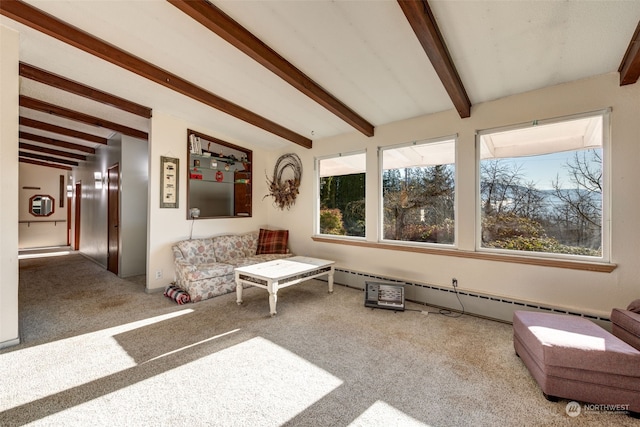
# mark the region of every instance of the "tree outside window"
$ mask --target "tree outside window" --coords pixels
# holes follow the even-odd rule
[[[382,192],[383,214],[383,239],[390,240],[445,244],[455,244],[455,139],[447,139],[436,141],[406,144],[401,146],[385,148],[382,151]]]
[[[480,151],[480,211],[481,225],[480,246],[484,248],[596,257],[603,257],[603,162],[604,114],[597,115],[503,131],[481,133],[479,137]]]

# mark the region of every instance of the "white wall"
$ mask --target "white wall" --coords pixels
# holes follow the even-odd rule
[[[67,245],[67,204],[66,195],[67,171],[57,168],[47,167],[20,162],[19,167],[19,248],[21,249],[63,245]],[[54,200],[54,213],[45,217],[38,217],[31,214],[29,208],[29,199],[35,195],[50,195]],[[64,176],[64,206],[60,208],[60,175]],[[35,187],[39,189],[27,189],[23,187]]]
[[[121,187],[120,202],[120,221],[119,226],[120,248],[119,276],[124,277],[145,274],[146,270],[147,239],[148,171],[149,166],[148,142],[123,135],[121,148],[122,156],[120,167],[120,183]]]
[[[637,187],[640,180],[640,84],[620,87],[618,72],[509,97],[473,106],[471,118],[461,119],[454,110],[376,127],[376,135],[370,139],[355,132],[314,142],[312,151],[296,147],[270,156],[269,165],[273,165],[279,154],[290,151],[296,151],[303,159],[304,169],[299,199],[290,211],[269,208],[269,221],[271,225],[289,229],[294,252],[336,260],[338,267],[389,277],[449,287],[453,276],[459,280],[459,289],[551,305],[607,317],[612,307],[625,307],[632,300],[640,297],[640,224],[638,217],[640,202]],[[477,130],[604,109],[611,106],[611,183],[612,189],[611,260],[619,266],[611,273],[601,273],[423,254],[313,242],[315,187],[314,157],[344,152],[367,149],[367,185],[367,241],[378,242],[378,201],[377,147],[412,141],[458,134],[458,187],[457,191],[458,247],[463,250],[474,251],[476,179],[475,134]]]
[[[97,148],[94,156],[89,156],[88,161],[73,171],[74,192],[76,183],[80,181],[82,185],[80,240],[80,251],[98,263],[106,268],[108,255],[108,216],[107,189],[105,184],[100,188],[96,188],[94,177],[94,172],[100,172],[104,177],[109,167],[121,161],[121,137],[119,134],[109,139],[108,144]],[[74,196],[75,204],[79,201]]]
[[[2,92],[0,99],[0,200],[2,200],[2,209],[0,209],[0,348],[19,343],[18,300],[18,227],[18,185],[19,181],[18,164],[18,108],[19,86],[18,70],[19,54],[19,33],[0,25],[0,85]]]
[[[261,199],[267,192],[266,182],[263,178],[266,171],[274,166],[267,159],[267,152],[260,150],[248,142],[232,140],[226,136],[216,133],[214,124],[208,129],[195,125],[184,120],[155,110],[151,121],[150,144],[150,155],[148,231],[148,248],[147,287],[149,291],[160,290],[174,280],[173,257],[171,247],[176,242],[189,238],[192,222],[187,219],[187,196],[186,191],[187,161],[187,130],[191,129],[229,142],[253,151],[253,216],[240,218],[203,219],[195,221],[193,225],[193,237],[203,237],[218,234],[256,230],[267,225],[267,207],[270,201]],[[179,208],[159,208],[160,188],[160,156],[179,158]],[[158,271],[162,277],[155,278]]]

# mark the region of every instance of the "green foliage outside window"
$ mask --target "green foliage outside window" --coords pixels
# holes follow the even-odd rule
[[[385,170],[383,174],[384,239],[392,240],[449,244],[453,244],[455,237],[455,192],[454,169],[453,165],[437,165],[433,166]]]
[[[365,173],[331,176],[320,178],[320,233],[323,234],[365,237]]]

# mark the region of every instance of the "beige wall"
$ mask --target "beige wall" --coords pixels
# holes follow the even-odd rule
[[[272,162],[267,162],[267,153],[244,141],[236,141],[209,129],[198,126],[176,117],[155,110],[151,120],[148,227],[148,242],[147,290],[152,291],[160,290],[174,280],[173,256],[170,247],[178,241],[189,238],[192,222],[187,219],[186,169],[187,165],[187,130],[190,129],[225,140],[253,151],[253,216],[244,218],[210,219],[196,220],[193,226],[193,237],[203,237],[218,234],[256,230],[267,225],[267,212],[268,200],[262,200],[263,195],[267,193],[264,177],[267,169],[272,168]],[[159,208],[160,186],[160,156],[178,158],[180,163],[179,204],[177,209]],[[156,278],[156,272],[161,272],[162,278]]]
[[[25,163],[19,163],[19,249],[34,248],[62,245],[67,245],[67,211],[66,188],[68,171],[61,169],[46,167]],[[29,199],[35,195],[50,195],[54,200],[54,211],[50,216],[42,217],[37,217],[31,214],[29,208]],[[60,208],[60,175],[64,176],[64,206]],[[39,189],[30,189],[24,187],[35,187]],[[56,223],[49,221],[62,221]]]
[[[640,226],[637,220],[640,209],[640,199],[637,188],[640,181],[640,84],[619,87],[617,72],[606,75],[509,97],[473,106],[471,118],[461,119],[453,110],[377,127],[375,137],[367,138],[355,132],[314,142],[313,150],[291,147],[303,158],[304,170],[300,198],[289,212],[270,208],[269,221],[271,225],[289,228],[293,246],[297,252],[336,260],[338,267],[373,274],[449,287],[454,276],[459,280],[459,288],[591,313],[607,317],[612,307],[625,306],[640,295]],[[611,108],[611,185],[612,189],[611,258],[618,266],[613,273],[600,273],[421,254],[313,242],[315,186],[314,158],[331,154],[367,149],[367,187],[367,241],[378,242],[378,199],[377,148],[399,143],[458,134],[457,192],[458,248],[473,251],[475,246],[476,189],[475,131],[484,129]],[[272,155],[271,164],[278,155]]]
[[[80,182],[82,189],[80,236],[80,252],[88,256],[101,265],[106,268],[108,259],[108,212],[107,187],[103,185],[96,188],[94,177],[94,172],[99,172],[105,177],[109,167],[121,163],[121,138],[119,134],[109,139],[108,145],[97,146],[95,155],[90,157],[72,172],[74,191],[76,183]],[[74,240],[75,204],[72,210],[72,243]],[[78,199],[74,194],[74,204]]]
[[[0,197],[2,209],[0,209],[0,348],[18,343],[19,338],[18,321],[18,234],[18,163],[18,106],[19,84],[18,72],[19,50],[19,33],[0,25],[0,85],[2,92],[0,99]]]

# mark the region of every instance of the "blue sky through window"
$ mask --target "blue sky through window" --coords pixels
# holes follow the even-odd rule
[[[542,190],[548,190],[553,189],[553,182],[559,177],[561,187],[566,189],[575,188],[575,184],[571,182],[568,172],[567,164],[573,161],[575,151],[568,151],[548,154],[505,159],[500,159],[502,163],[520,167],[519,171],[523,177],[525,182],[533,182],[536,188]]]

